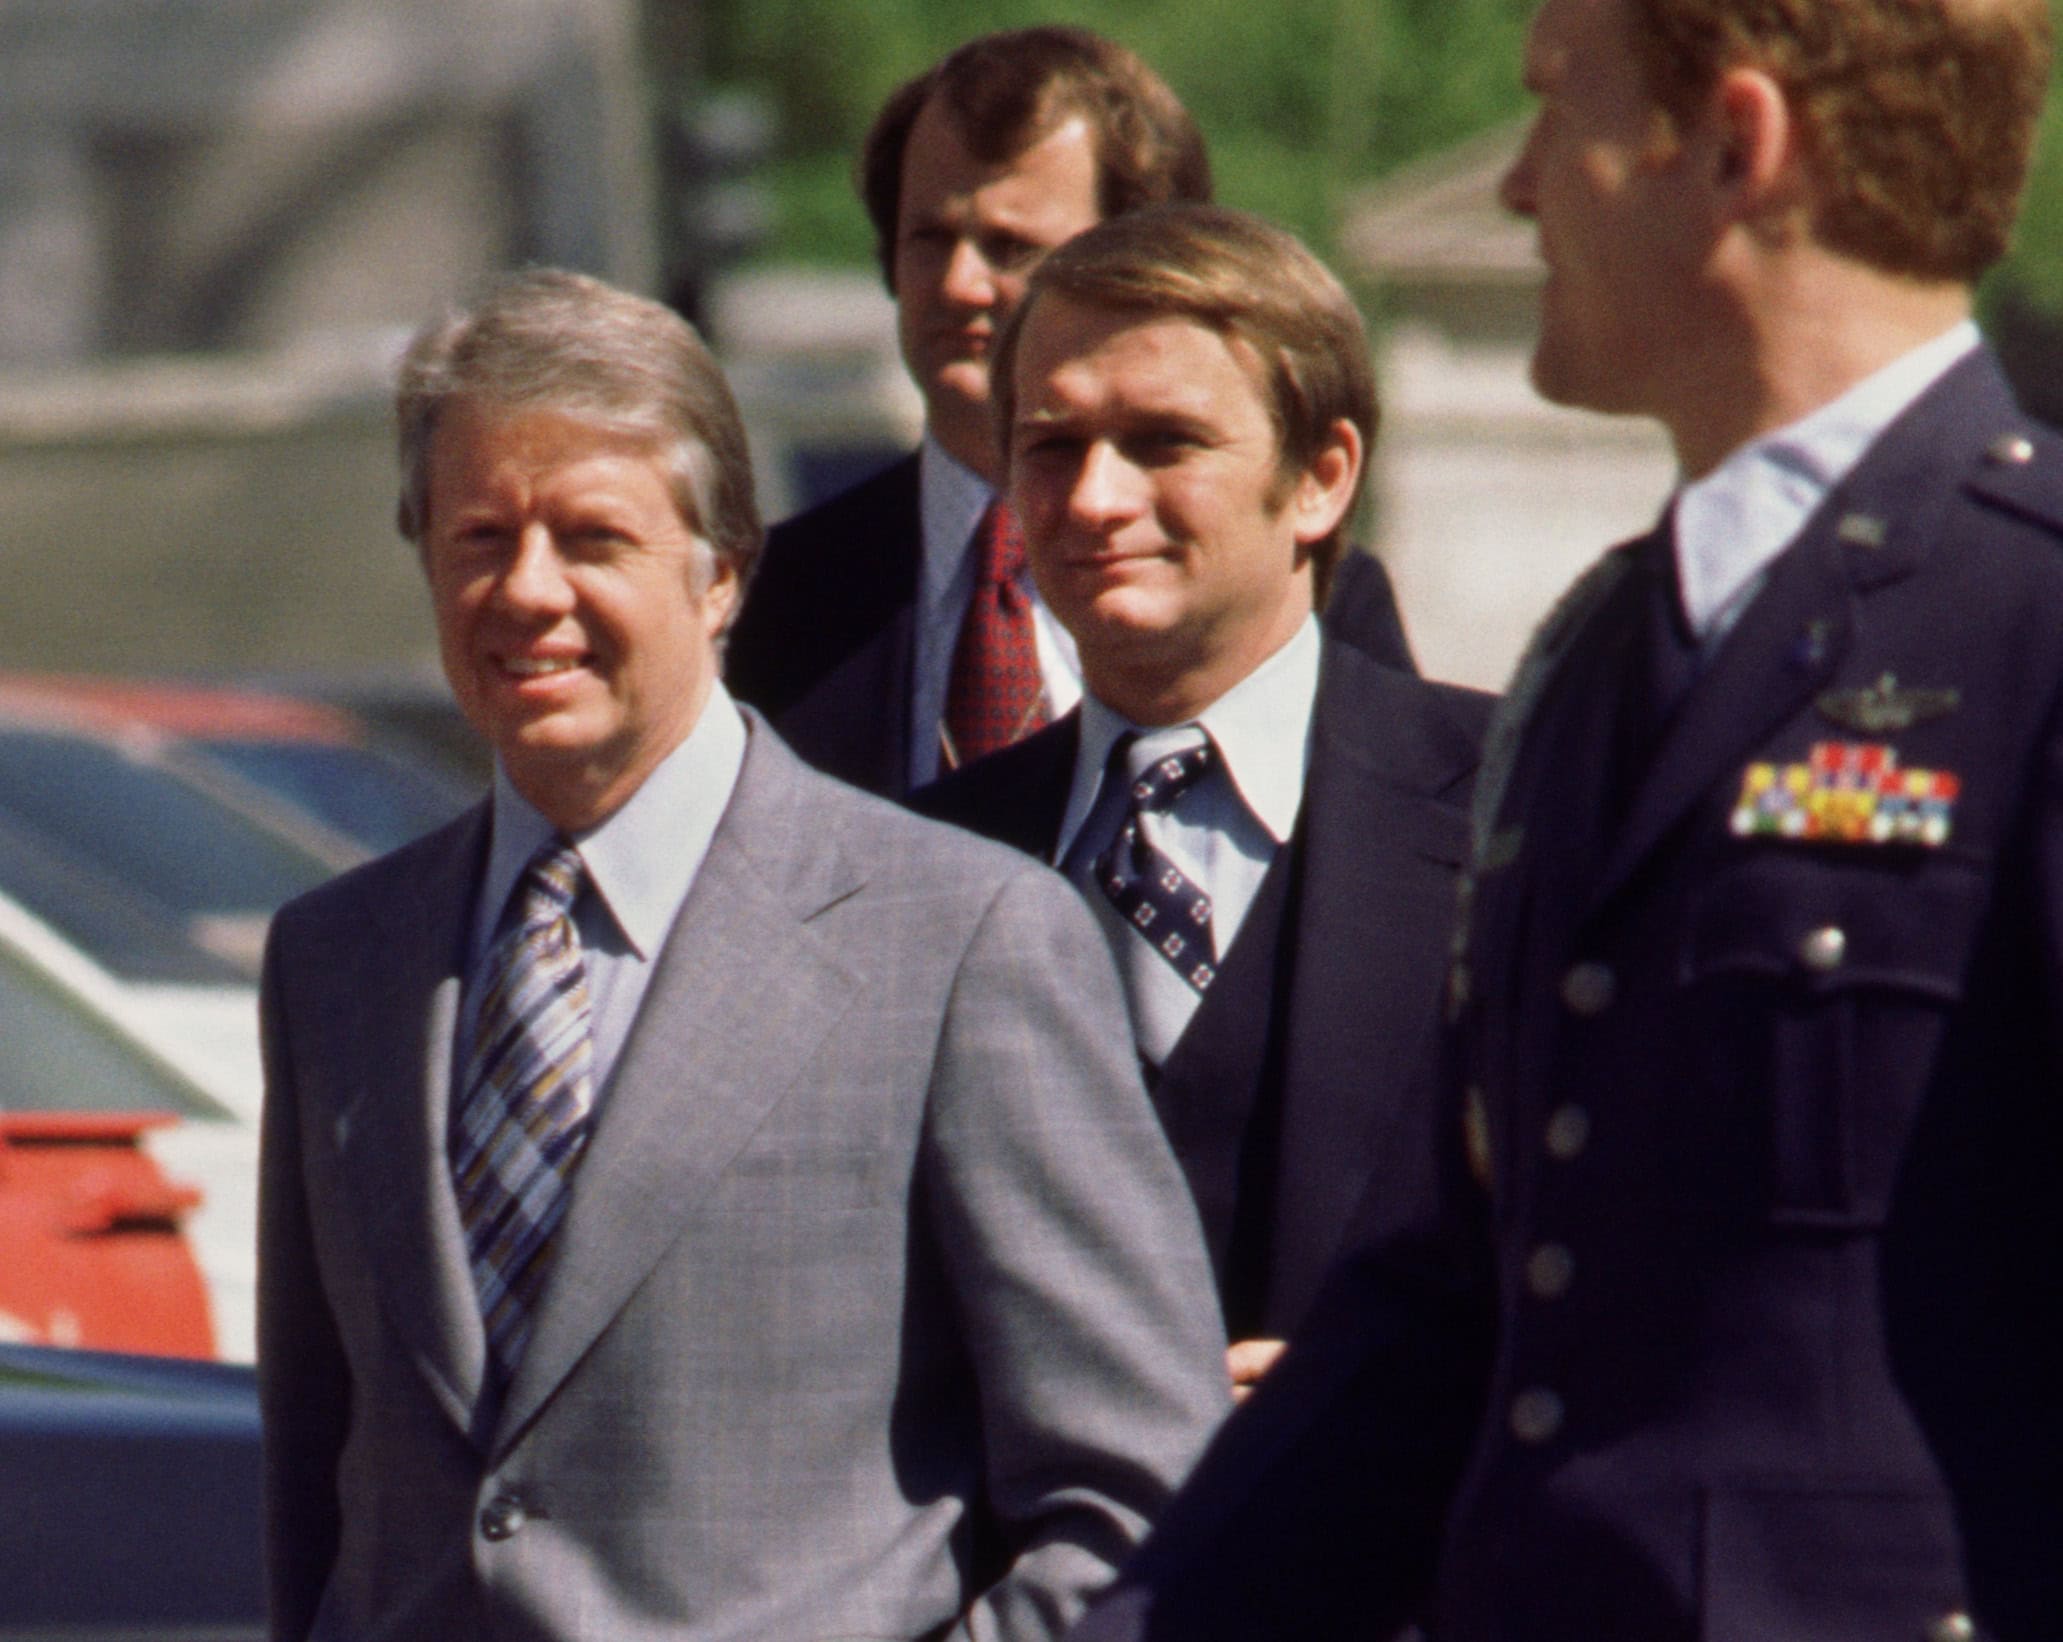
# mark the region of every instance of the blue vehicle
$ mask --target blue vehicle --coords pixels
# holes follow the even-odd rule
[[[0,1559],[0,1639],[61,1637],[67,1642],[254,1642],[265,1635],[261,1561],[259,1427],[254,1371],[247,1367],[0,1344]]]

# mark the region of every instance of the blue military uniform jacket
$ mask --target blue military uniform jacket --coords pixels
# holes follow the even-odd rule
[[[1598,805],[1618,689],[1638,622],[1631,549],[1607,555],[1542,629],[1493,727],[1477,789],[1474,862],[1450,988],[1454,1073],[1443,1213],[1366,1244],[1277,1372],[1229,1427],[1088,1637],[1372,1636],[1417,1617],[1440,1642],[1850,1641],[1966,1635],[1943,1618],[1966,1603],[2007,1642],[2058,1635],[2063,1598],[2063,1350],[2054,1327],[2063,1254],[2063,445],[2019,414],[1988,353],[1955,368],[1886,432],[1790,548],[1678,709],[1614,824]]]

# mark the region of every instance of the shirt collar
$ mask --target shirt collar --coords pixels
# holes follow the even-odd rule
[[[951,455],[927,431],[919,450],[919,475],[922,592],[925,608],[937,608],[949,595],[970,547],[976,526],[996,494],[992,486]]]
[[[1296,826],[1309,758],[1309,730],[1315,703],[1322,648],[1316,617],[1307,617],[1287,643],[1193,720],[1209,735],[1240,799],[1278,845],[1287,841]],[[1061,856],[1091,810],[1113,744],[1127,731],[1152,736],[1089,693],[1084,693],[1071,799],[1059,839]]]
[[[1975,323],[1966,320],[1886,365],[1832,401],[1795,422],[1743,445],[1709,474],[1680,488],[1674,503],[1675,545],[1685,613],[1694,633],[1702,640],[1731,621],[1762,575],[1889,425],[1980,341]]]
[[[735,786],[746,746],[746,728],[732,698],[718,681],[689,735],[658,765],[623,805],[596,826],[572,837],[596,896],[635,955],[649,961],[662,943],[690,889]],[[497,761],[493,786],[492,839],[476,931],[476,950],[483,950],[526,864],[557,830],[517,792]]]

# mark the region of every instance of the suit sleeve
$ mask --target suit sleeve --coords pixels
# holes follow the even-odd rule
[[[258,1383],[263,1424],[264,1551],[270,1630],[275,1642],[298,1642],[309,1635],[337,1552],[340,1520],[336,1487],[338,1460],[348,1423],[349,1383],[342,1348],[326,1303],[312,1243],[306,1199],[299,1102],[293,1071],[280,924],[276,921],[267,952],[260,1000],[265,1083],[260,1160],[258,1314]]]
[[[1442,1112],[1435,1198],[1401,1220],[1381,1181],[1371,1190],[1335,1266],[1277,1366],[1224,1426],[1122,1580],[1069,1636],[1069,1642],[1244,1642],[1257,1637],[1389,1636],[1415,1618],[1432,1588],[1444,1520],[1480,1422],[1493,1342],[1493,1303],[1482,1195],[1465,1164],[1459,1109]]]
[[[1108,948],[1070,887],[1045,869],[1027,866],[1005,882],[965,953],[947,1009],[925,1133],[924,1183],[934,1230],[978,1382],[988,1491],[986,1532],[1000,1543],[1002,1572],[952,1633],[957,1642],[1024,1642],[1057,1636],[1130,1553],[1229,1407],[1223,1329],[1195,1211],[1140,1080]]]

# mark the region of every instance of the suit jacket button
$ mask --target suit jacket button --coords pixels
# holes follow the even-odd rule
[[[527,1513],[522,1501],[514,1495],[503,1494],[490,1501],[480,1515],[480,1529],[483,1537],[492,1542],[504,1541],[516,1534],[526,1523]]]
[[[1845,959],[1847,942],[1845,931],[1837,926],[1829,925],[1812,930],[1800,940],[1798,948],[1799,961],[1810,971],[1821,974],[1830,973],[1839,968]]]
[[[1527,1259],[1525,1270],[1527,1289],[1534,1298],[1545,1301],[1558,1300],[1567,1293],[1573,1281],[1575,1266],[1574,1254],[1565,1244],[1547,1243],[1536,1248]]]
[[[1573,966],[1564,975],[1560,988],[1562,1000],[1570,1012],[1582,1017],[1594,1017],[1602,1014],[1612,1005],[1616,991],[1616,977],[1611,967],[1599,962],[1583,962]]]
[[[1925,1642],[1976,1642],[1980,1634],[1968,1614],[1958,1611],[1946,1614],[1930,1624],[1926,1631]]]
[[[1519,1441],[1531,1445],[1545,1444],[1560,1432],[1564,1419],[1564,1406],[1559,1396],[1552,1391],[1542,1388],[1530,1388],[1519,1393],[1513,1400],[1508,1413],[1510,1429]]]
[[[1574,1161],[1587,1147],[1591,1132],[1591,1120],[1586,1108],[1569,1103],[1558,1108],[1549,1117],[1544,1138],[1545,1149],[1552,1159],[1562,1162]]]

